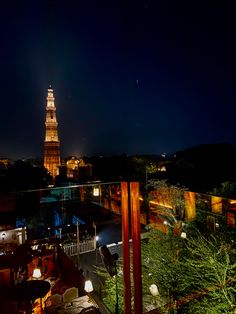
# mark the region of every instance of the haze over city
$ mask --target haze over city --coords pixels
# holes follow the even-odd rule
[[[62,155],[136,154],[158,154],[163,152],[170,153],[200,144],[224,142],[235,144],[236,129],[234,120],[235,114],[235,75],[236,71],[235,50],[235,20],[233,6],[233,1],[219,3],[183,1],[67,1],[62,0],[20,1],[12,0],[1,4],[0,19],[1,47],[0,51],[1,69],[1,85],[0,152],[1,157],[19,158],[42,157],[45,131],[45,113],[47,90],[50,84],[54,90]]]

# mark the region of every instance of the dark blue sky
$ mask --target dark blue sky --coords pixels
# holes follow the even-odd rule
[[[235,113],[236,103],[235,79],[236,71],[236,52],[235,37],[236,25],[234,1],[223,1],[219,4],[213,1],[121,0],[93,0],[55,0],[13,1],[9,0],[0,3],[0,31],[1,47],[0,51],[1,73],[0,157],[23,158],[43,156],[44,127],[47,90],[50,83],[55,92],[62,156],[72,155],[119,154],[154,154],[164,152],[170,153],[203,143],[215,143],[222,142],[235,143],[236,133]]]

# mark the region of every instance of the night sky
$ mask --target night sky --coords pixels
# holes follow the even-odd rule
[[[217,1],[119,0],[82,0],[29,0],[5,0],[0,3],[0,59],[1,65],[0,157],[19,158],[42,157],[45,125],[47,87],[51,84],[54,90],[62,157],[70,155],[85,156],[123,154],[158,154],[163,152],[170,153],[200,144],[225,142],[236,144],[236,87],[236,23],[234,1]]]

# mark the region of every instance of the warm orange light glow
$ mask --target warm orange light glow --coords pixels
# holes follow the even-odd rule
[[[211,208],[213,213],[222,213],[222,197],[215,196],[211,196]]]
[[[196,194],[194,192],[186,191],[184,193],[185,202],[185,206],[186,220],[194,220],[196,217],[196,204],[195,200],[196,198]]]
[[[148,203],[155,205],[163,206],[164,207],[168,208],[172,208],[172,206],[166,203],[164,203],[157,201],[151,201]]]

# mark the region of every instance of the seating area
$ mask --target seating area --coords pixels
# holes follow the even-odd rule
[[[38,314],[47,313],[51,314],[56,313],[75,313],[99,313],[99,307],[95,301],[86,294],[93,290],[85,290],[85,279],[82,269],[78,270],[74,264],[61,249],[59,245],[44,251],[33,250],[30,244],[25,244],[16,249],[23,253],[14,256],[9,253],[10,259],[7,255],[3,257],[2,267],[0,270],[1,284],[0,288],[1,312],[14,314],[25,313],[31,313]]]
[[[78,288],[74,287],[72,287],[65,290],[65,291],[62,295],[58,293],[55,293],[49,296],[45,302],[45,306],[47,307],[60,305],[64,303],[64,304],[68,303],[72,303],[72,299],[73,300],[79,297],[78,290]]]

